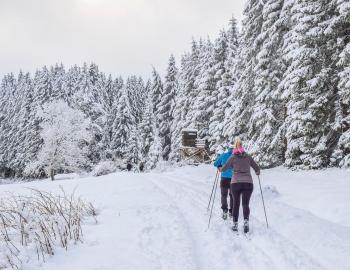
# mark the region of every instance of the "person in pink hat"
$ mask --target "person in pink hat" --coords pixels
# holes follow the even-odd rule
[[[261,174],[260,173],[260,168],[254,160],[249,154],[245,152],[240,138],[236,136],[234,144],[233,154],[223,167],[219,168],[220,172],[224,172],[229,169],[232,168],[235,173],[232,175],[231,182],[231,192],[233,196],[233,222],[232,231],[238,231],[238,222],[240,202],[242,196],[242,204],[244,220],[244,231],[245,233],[249,232],[249,216],[250,212],[249,203],[253,190],[253,180],[250,171],[251,166],[257,175]]]

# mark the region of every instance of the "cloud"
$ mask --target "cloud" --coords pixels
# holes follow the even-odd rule
[[[236,1],[228,0],[213,1],[208,0],[81,0],[1,0],[0,5],[0,74],[11,72],[17,72],[21,69],[32,72],[37,68],[46,65],[62,62],[67,66],[93,61],[98,64],[103,71],[116,75],[139,74],[147,77],[153,65],[162,71],[165,69],[169,55],[173,52],[178,58],[184,51],[189,50],[192,36],[196,38],[210,36],[214,38],[221,28],[226,27],[229,20],[233,13],[240,20],[243,7],[243,0]]]

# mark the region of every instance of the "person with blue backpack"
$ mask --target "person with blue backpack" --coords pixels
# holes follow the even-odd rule
[[[221,188],[221,208],[223,211],[222,217],[225,221],[226,220],[229,212],[230,217],[232,217],[233,202],[233,198],[231,193],[230,190],[230,183],[232,178],[233,170],[232,168],[229,169],[221,173],[220,190]],[[226,151],[218,156],[215,162],[214,161],[214,166],[218,168],[218,169],[224,166],[229,159],[231,158],[233,149],[233,146],[229,145]],[[229,194],[230,202],[230,207],[228,210],[228,205],[227,198]]]

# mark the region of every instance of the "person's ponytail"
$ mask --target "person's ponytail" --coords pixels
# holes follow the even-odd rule
[[[241,137],[236,136],[238,137],[235,137],[234,144],[234,148],[236,149],[240,149],[238,148],[242,147],[242,142],[240,138]]]

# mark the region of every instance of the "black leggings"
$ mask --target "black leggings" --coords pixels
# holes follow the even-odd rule
[[[231,184],[231,191],[233,198],[234,202],[233,209],[233,221],[237,223],[239,215],[240,199],[242,193],[242,201],[243,213],[244,219],[249,219],[250,210],[249,207],[249,203],[251,195],[253,191],[253,184],[251,183],[235,183]]]
[[[226,178],[222,177],[220,182],[221,196],[221,207],[224,212],[228,212],[228,204],[227,200],[228,194],[230,199],[229,206],[229,210],[231,213],[233,206],[233,199],[230,190],[230,178]]]

